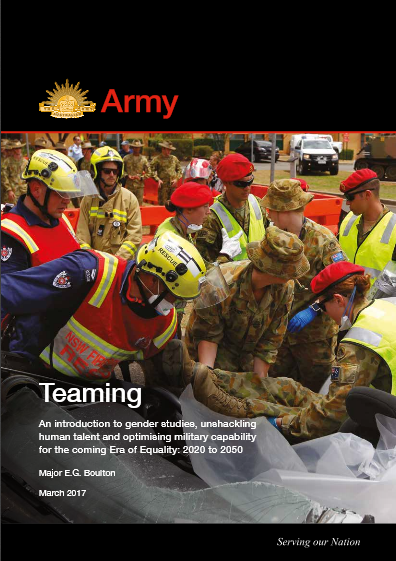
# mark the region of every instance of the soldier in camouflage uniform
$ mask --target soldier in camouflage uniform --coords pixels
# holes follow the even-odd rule
[[[242,418],[267,416],[272,424],[278,428],[291,443],[320,437],[336,432],[347,418],[345,400],[352,387],[373,385],[378,389],[396,395],[396,373],[392,358],[396,352],[396,342],[394,334],[387,350],[389,362],[364,344],[356,344],[350,341],[352,328],[340,343],[333,369],[332,381],[327,395],[316,394],[290,378],[260,378],[254,373],[228,372],[224,370],[213,370],[199,363],[192,362],[190,366],[185,368],[185,376],[193,379],[193,391],[196,399],[213,410],[222,414]],[[348,262],[341,262],[329,266],[312,280],[311,287],[316,293],[324,286],[321,305],[324,311],[340,324],[354,284],[357,288],[357,294],[349,316],[352,325],[356,324],[361,313],[375,303],[367,301],[364,296],[370,288],[369,276],[364,274],[364,269]],[[390,308],[395,308],[387,319],[388,325],[396,320],[396,307],[390,303]],[[342,292],[345,296],[337,293]]]
[[[4,184],[4,189],[7,194],[8,191],[8,202],[13,202],[16,204],[21,195],[26,194],[27,188],[26,182],[21,177],[21,175],[25,169],[28,162],[22,155],[22,147],[27,144],[19,141],[10,141],[9,146],[12,150],[12,155],[5,161],[2,177]],[[13,195],[9,192],[12,191]]]
[[[35,138],[34,145],[34,152],[44,149],[53,149],[53,147],[50,141],[44,137],[37,137],[39,138]]]
[[[269,374],[273,377],[286,377],[294,379],[315,392],[319,391],[331,374],[332,363],[335,359],[335,350],[337,342],[338,325],[326,314],[320,314],[308,307],[314,303],[316,297],[309,288],[311,279],[332,262],[349,261],[334,235],[326,228],[303,216],[305,207],[313,199],[313,195],[303,191],[298,180],[286,179],[272,183],[262,202],[269,210],[269,216],[277,227],[290,231],[297,235],[304,245],[304,252],[310,264],[310,270],[294,284],[294,300],[287,334],[279,351],[276,363],[272,365]],[[299,331],[293,329],[293,325],[298,323],[301,317],[308,313],[314,319]]]
[[[4,172],[7,159],[11,156],[12,151],[10,147],[10,141],[7,139],[2,139],[1,142],[1,204],[11,203],[15,203],[15,196],[10,186],[6,187],[6,181]]]
[[[217,173],[226,188],[226,192],[216,199],[216,203],[221,205],[220,209],[225,213],[229,213],[239,226],[246,242],[258,241],[262,238],[269,223],[265,207],[259,198],[250,194],[250,189],[254,179],[252,173],[253,167],[250,161],[240,154],[233,154],[225,157],[217,167]],[[222,231],[225,227],[215,210],[215,204],[209,216],[205,220],[202,230],[198,232],[196,244],[201,254],[207,261],[224,263],[234,260],[246,259],[246,255],[240,251],[239,254],[231,255],[223,252],[224,239]],[[251,204],[248,197],[253,198],[253,203],[258,206],[258,213],[261,212],[262,228],[262,234],[258,238],[253,235],[252,221],[255,217],[255,213],[251,216]]]
[[[91,158],[92,154],[96,147],[92,145],[90,141],[86,141],[88,142],[83,143],[81,147],[82,149],[83,157],[79,159],[76,165],[79,171],[83,170],[91,172]]]
[[[143,146],[139,140],[134,140],[131,145],[133,152],[124,157],[124,167],[126,175],[125,174],[126,179],[125,188],[129,189],[137,198],[140,206],[143,204],[144,186],[144,179],[153,176],[147,158],[140,154],[141,149]]]
[[[68,152],[67,147],[65,142],[60,141],[56,143],[54,149],[59,152],[67,156],[68,154]],[[73,158],[69,158],[73,161],[74,162]]]
[[[151,162],[152,177],[159,182],[158,195],[158,205],[164,205],[167,200],[169,200],[173,192],[177,187],[177,183],[182,176],[182,170],[180,162],[175,156],[171,155],[171,151],[176,150],[172,143],[165,140],[163,143],[159,143],[162,149],[162,154],[154,158]]]
[[[247,249],[249,260],[238,261],[221,265],[221,270],[229,286],[230,295],[218,305],[202,309],[193,309],[186,331],[186,344],[191,357],[212,367],[235,371],[254,371],[261,376],[266,376],[270,365],[275,362],[278,349],[281,345],[286,332],[288,316],[292,307],[294,280],[307,273],[309,264],[304,254],[304,247],[295,235],[282,231],[275,227],[268,227],[263,241],[248,244]]]

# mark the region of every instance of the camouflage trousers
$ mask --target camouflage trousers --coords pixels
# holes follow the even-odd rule
[[[140,207],[143,205],[144,189],[144,183],[138,183],[128,182],[127,180],[125,187],[135,195],[138,201]]]
[[[158,203],[161,207],[162,206],[164,205],[166,201],[170,200],[170,198],[172,194],[175,189],[171,185],[167,184],[164,183],[158,190]]]
[[[307,408],[311,403],[321,400],[322,396],[306,388],[299,383],[289,378],[260,378],[255,372],[230,372],[216,368],[215,373],[218,379],[219,387],[231,395],[241,399],[248,399],[250,406],[251,416],[255,417],[260,416],[279,417],[296,414],[300,411],[300,408]]]
[[[332,368],[335,358],[335,351],[337,343],[337,335],[332,338],[299,345],[289,345],[285,340],[278,351],[276,363],[270,366],[269,375],[274,378],[285,377],[291,378],[299,382],[304,386],[315,392],[319,391],[327,379],[331,376]]]

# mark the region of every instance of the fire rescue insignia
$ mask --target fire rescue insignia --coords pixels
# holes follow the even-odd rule
[[[71,283],[71,276],[65,271],[60,272],[55,278],[53,282],[53,286],[57,288],[71,288],[72,284]]]
[[[4,246],[2,246],[1,253],[1,260],[5,262],[6,261],[9,259],[12,253],[12,248]]]

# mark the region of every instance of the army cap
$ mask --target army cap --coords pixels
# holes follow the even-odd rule
[[[67,151],[67,147],[65,142],[62,142],[60,141],[55,144],[55,149],[66,149]]]
[[[144,145],[139,141],[141,140],[133,140],[131,144],[132,147],[137,147],[142,148]]]
[[[252,242],[247,245],[247,253],[250,260],[257,269],[265,273],[289,280],[299,278],[306,274],[310,269],[310,265],[304,253],[304,246],[297,236],[291,233],[282,230],[274,226],[271,226],[266,229],[266,236],[260,241]]]
[[[21,148],[27,145],[25,144],[27,143],[22,143],[18,140],[12,140],[8,142],[10,143],[9,144],[8,149],[14,149]]]
[[[92,145],[90,141],[87,141],[81,145],[81,149],[94,149],[92,150],[96,149],[96,146]]]
[[[165,142],[159,143],[159,146],[173,150],[176,150],[176,146],[175,148],[172,143],[167,141],[163,141]]]
[[[125,140],[120,144],[123,146],[129,145],[130,144],[129,140]]]
[[[299,180],[287,179],[277,180],[271,183],[266,195],[262,200],[265,207],[271,210],[280,212],[291,211],[302,208],[303,207],[313,200],[314,196],[312,193],[308,193],[302,190]]]
[[[2,148],[6,148],[9,149],[8,147],[9,143],[8,139],[1,139],[1,146]]]
[[[51,145],[49,141],[44,137],[38,137],[40,138],[36,138],[34,142],[34,146],[37,146],[41,148],[49,148]]]

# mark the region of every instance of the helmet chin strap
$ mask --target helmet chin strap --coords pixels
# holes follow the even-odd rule
[[[46,191],[43,205],[41,205],[38,201],[33,195],[30,189],[30,185],[28,185],[27,194],[30,198],[35,206],[41,211],[41,213],[51,220],[53,217],[49,214],[48,209],[48,203],[51,192],[51,190],[46,186],[47,190]]]
[[[149,302],[145,292],[144,289],[149,290],[144,284],[137,273],[135,273],[134,279],[137,283],[139,291],[146,305],[155,310],[156,306],[158,306],[162,300],[164,300],[168,291],[166,288],[162,293],[158,295],[158,297],[154,302],[150,303]],[[159,283],[159,278],[158,281]]]

